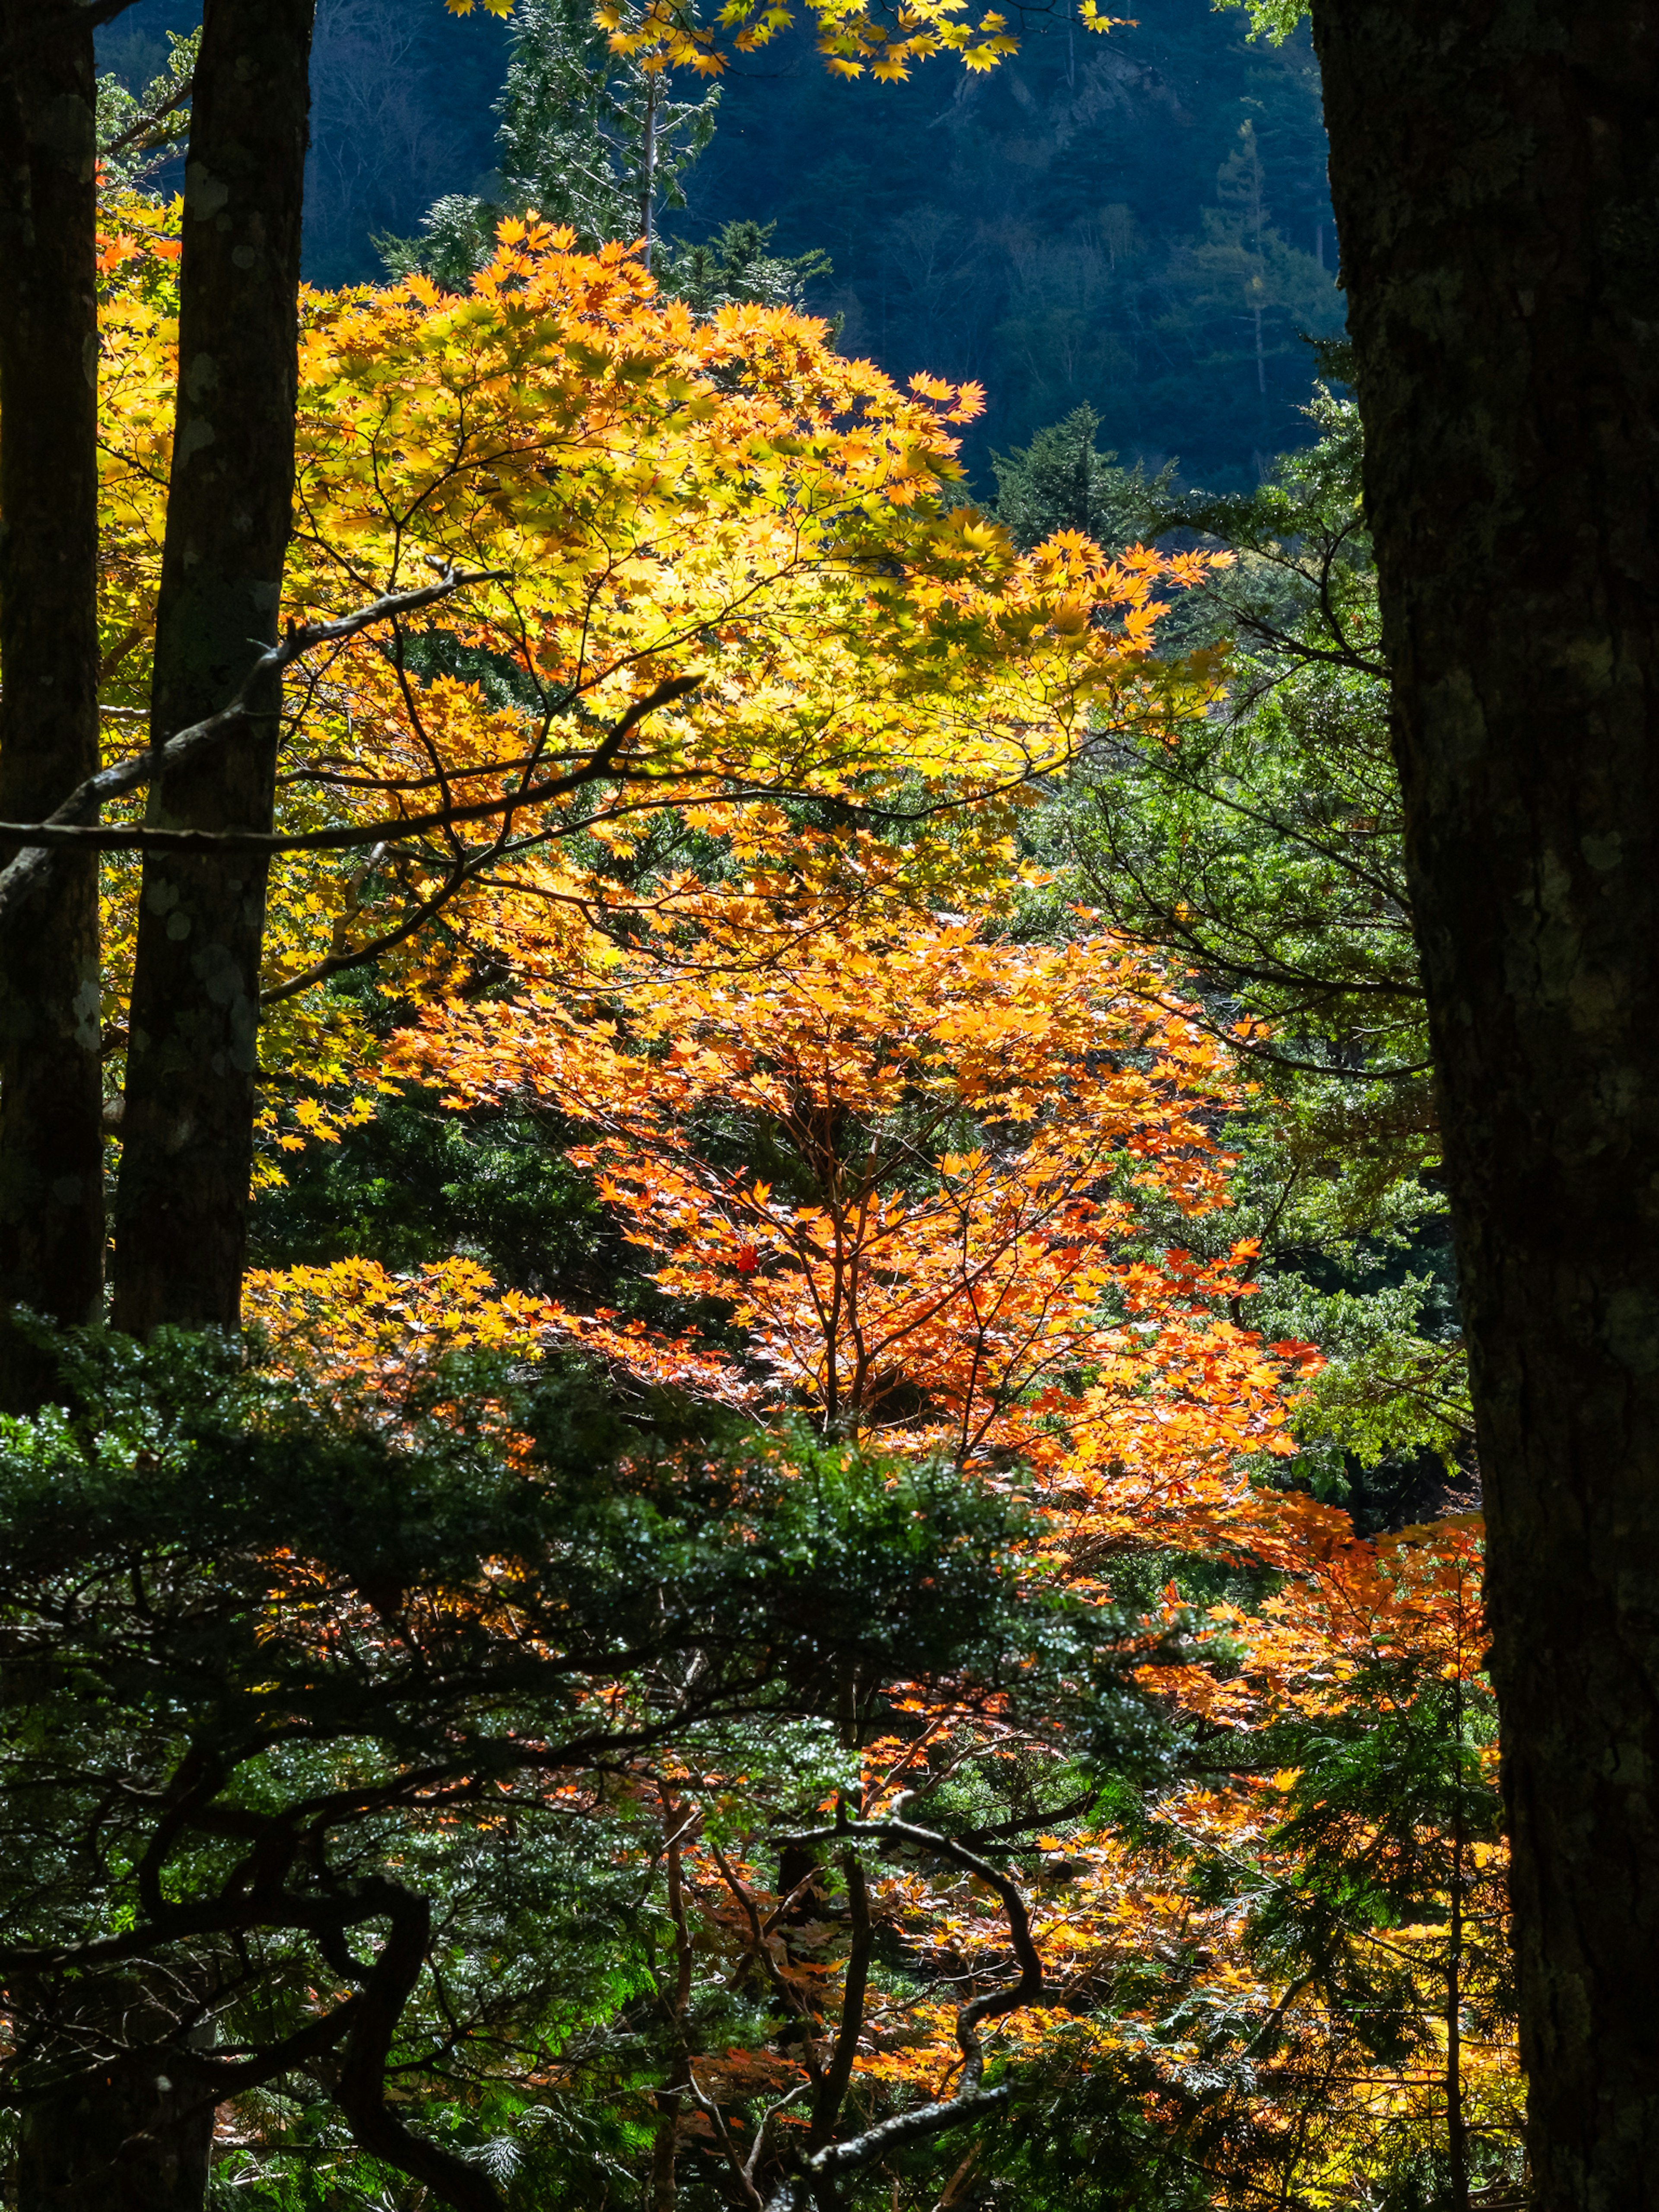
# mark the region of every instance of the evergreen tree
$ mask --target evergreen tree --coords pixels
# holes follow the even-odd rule
[[[189,104],[201,34],[199,28],[187,34],[169,33],[167,64],[134,90],[115,72],[106,72],[98,78],[96,113],[100,165],[105,188],[138,190],[152,185],[157,173],[182,152],[189,125]]]
[[[1273,225],[1267,198],[1267,174],[1254,122],[1248,118],[1240,127],[1236,145],[1216,173],[1217,206],[1201,210],[1200,232],[1181,247],[1168,274],[1165,306],[1158,327],[1179,343],[1190,343],[1196,329],[1233,333],[1233,343],[1217,347],[1216,361],[1231,360],[1253,391],[1260,420],[1269,420],[1270,363],[1280,363],[1297,351],[1296,338],[1302,331],[1332,331],[1334,299],[1329,276],[1316,258],[1291,245]]]
[[[1115,452],[1099,452],[1096,441],[1101,417],[1085,403],[1056,423],[1037,431],[1029,446],[1008,454],[992,453],[992,464],[998,483],[997,514],[1021,549],[1030,550],[1058,530],[1077,531],[1109,548],[1120,547],[1145,533],[1152,508],[1167,496],[1170,468],[1148,483],[1140,466],[1131,470],[1120,466]]]
[[[831,273],[829,257],[815,250],[788,258],[768,251],[777,226],[741,219],[726,223],[710,240],[682,246],[665,257],[659,272],[665,290],[685,299],[700,315],[730,303],[801,309],[807,283]]]
[[[690,1474],[577,1370],[516,1376],[501,1363],[454,1363],[389,1408],[326,1405],[211,1340],[170,1335],[152,1350],[89,1331],[55,1340],[64,1407],[0,1430],[0,1650],[7,1672],[0,1721],[0,1993],[9,2029],[0,2100],[21,2115],[16,2199],[29,2212],[168,2204],[200,2206],[215,2109],[234,2098],[262,2140],[240,2184],[353,2150],[462,2212],[496,2212],[489,2138],[518,2118],[534,2148],[548,2112],[536,2065],[595,2018],[601,2140],[663,2074],[663,2036],[648,2008],[623,2003],[650,1984],[661,1916],[643,1911],[634,1759],[658,1752],[767,1780],[781,1818],[799,1823],[848,1771],[835,1727],[848,1680],[924,1679],[999,1657],[1028,1609],[1038,1649],[1049,1613],[1022,1605],[1010,1558],[1007,1504],[941,1474],[863,1465],[852,1455],[702,1452]],[[740,1997],[712,2023],[726,2044],[745,2031]],[[522,1430],[505,1451],[499,1425],[509,1401]]]
[[[490,252],[500,219],[530,212],[574,228],[582,246],[643,237],[648,263],[657,252],[659,216],[685,205],[681,178],[712,137],[718,88],[691,102],[672,98],[667,73],[612,52],[607,34],[595,26],[586,0],[527,0],[514,16],[515,37],[498,112],[498,172],[487,194],[448,194],[432,205],[416,240],[381,239],[382,257],[394,275],[419,268],[450,289],[461,289]]]
[[[1233,559],[1165,623],[1188,643],[1227,649],[1229,695],[1218,709],[1169,730],[1103,736],[1090,769],[1057,798],[1042,843],[1077,871],[1068,880],[1124,934],[1174,960],[1201,992],[1211,1020],[1262,1084],[1241,1133],[1240,1228],[1261,1237],[1265,1297],[1258,1326],[1319,1342],[1328,1364],[1302,1399],[1304,1475],[1346,1497],[1367,1528],[1421,1517],[1473,1460],[1473,1419],[1452,1271],[1419,969],[1404,872],[1402,801],[1389,740],[1389,688],[1382,661],[1374,569],[1361,509],[1358,411],[1341,392],[1346,352],[1329,347],[1320,355],[1328,377],[1306,410],[1318,442],[1281,459],[1249,496],[1174,498],[1093,452],[1090,410],[1082,408],[1000,465],[1000,518],[1024,542],[1087,521],[1110,542],[1194,531]]]

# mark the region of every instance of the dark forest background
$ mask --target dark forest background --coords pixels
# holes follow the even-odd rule
[[[831,82],[805,38],[781,41],[724,80],[714,139],[686,179],[688,205],[666,227],[693,241],[737,219],[775,224],[775,252],[825,252],[833,272],[811,287],[809,306],[842,318],[841,346],[903,377],[918,369],[984,382],[989,404],[966,449],[976,489],[991,493],[990,451],[1009,449],[1086,402],[1100,415],[1102,442],[1155,469],[1174,459],[1180,483],[1224,491],[1254,488],[1273,455],[1312,435],[1301,414],[1314,368],[1303,336],[1333,336],[1342,325],[1317,76],[1305,32],[1277,48],[1249,41],[1243,10],[1212,11],[1205,0],[1160,0],[1144,19],[1102,38],[1053,20],[1029,26],[1018,56],[985,77],[924,67],[902,87]],[[495,115],[512,27],[481,13],[455,19],[432,0],[319,0],[306,241],[307,276],[325,286],[383,277],[374,236],[415,232],[428,204],[446,191],[489,191]],[[136,88],[165,64],[167,33],[200,17],[184,0],[141,0],[105,40],[100,64]]]

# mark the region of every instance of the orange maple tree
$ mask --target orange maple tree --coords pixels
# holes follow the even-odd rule
[[[1103,1821],[1064,1726],[968,1686],[862,1685],[843,1731],[851,1773],[792,1875],[767,1827],[742,1814],[743,1778],[660,1760],[632,1782],[672,1874],[672,1971],[686,2044],[656,2102],[659,2162],[700,2142],[726,2159],[740,2194],[782,2142],[826,2156],[853,2120],[978,2095],[984,2067],[1018,2061],[1126,2095],[1209,2174],[1216,2203],[1253,2203],[1267,2173],[1323,2205],[1445,2140],[1448,2112],[1488,2142],[1512,2140],[1519,2093],[1501,1964],[1503,1851],[1473,1814],[1493,1746],[1459,1720],[1450,1789],[1387,1816],[1320,1781],[1313,1834],[1300,1746],[1361,1740],[1376,1723],[1433,1733],[1448,1687],[1478,1721],[1484,1697],[1478,1528],[1464,1522],[1360,1542],[1345,1514],[1270,1480],[1289,1453],[1284,1397],[1313,1362],[1305,1346],[1265,1346],[1242,1323],[1249,1249],[1200,1264],[1171,1240],[1224,1205],[1233,1077],[1207,1031],[1173,1007],[1166,982],[1107,939],[1023,944],[997,913],[942,916],[888,889],[855,909],[765,877],[699,893],[654,949],[623,953],[582,994],[546,975],[509,998],[455,997],[428,1009],[392,1054],[396,1073],[442,1084],[456,1109],[534,1100],[556,1112],[663,1290],[701,1314],[701,1336],[497,1295],[477,1271],[401,1285],[323,1270],[270,1280],[260,1298],[301,1336],[323,1326],[343,1363],[425,1358],[441,1341],[574,1343],[639,1379],[667,1380],[769,1423],[793,1411],[830,1435],[954,1461],[963,1481],[1018,1482],[1031,1495],[1030,1571],[1120,1607],[1119,1647],[1145,1646],[1141,1689],[1206,1747],[1190,1774],[1153,1793],[1132,1831]],[[768,2042],[696,2048],[689,1992],[712,1971],[763,1982],[785,2026]],[[1015,1778],[1017,1869],[960,1840],[963,1792],[1006,1797]],[[1365,1875],[1342,1912],[1308,1917],[1332,1854]],[[1401,2022],[1391,2043],[1375,2025],[1380,1987]],[[896,1979],[875,1965],[878,1937],[907,1962]]]
[[[715,1389],[732,1404],[800,1408],[828,1434],[949,1455],[965,1469],[1021,1465],[1037,1474],[1063,1523],[1074,1571],[1115,1539],[1145,1541],[1154,1522],[1196,1539],[1210,1513],[1242,1508],[1241,1464],[1255,1454],[1289,1455],[1281,1383],[1311,1355],[1297,1346],[1271,1354],[1230,1312],[1249,1291],[1246,1244],[1218,1264],[1197,1261],[1169,1240],[1185,1221],[1226,1204],[1220,1125],[1236,1094],[1219,1050],[1133,954],[1103,938],[1053,947],[992,938],[982,921],[939,916],[901,903],[827,916],[816,899],[719,893],[696,902],[687,950],[621,960],[583,1004],[557,988],[432,1006],[393,1048],[391,1068],[441,1084],[453,1107],[526,1097],[553,1106],[591,1132],[572,1152],[657,1264],[653,1280],[674,1298],[718,1311],[736,1347],[723,1362],[705,1343],[618,1331],[611,1315],[568,1318],[563,1325],[621,1362]]]

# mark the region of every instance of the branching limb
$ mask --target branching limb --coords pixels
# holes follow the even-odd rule
[[[483,2172],[413,2132],[398,2119],[386,2102],[386,2067],[393,2036],[426,1960],[430,1934],[430,1909],[426,1900],[378,1876],[362,1887],[391,1921],[390,1931],[361,1993],[334,2094],[354,2136],[365,2150],[399,2169],[459,2212],[501,2212],[499,2196]]]
[[[695,676],[666,679],[631,706],[583,763],[557,777],[520,787],[499,797],[468,802],[413,817],[392,817],[370,824],[296,833],[173,830],[142,824],[82,826],[51,819],[39,823],[0,823],[0,841],[38,848],[269,854],[360,849],[390,837],[449,830],[458,823],[506,817],[583,788],[613,773],[621,748],[643,715],[696,689],[703,678]],[[227,717],[241,714],[237,707],[170,742],[167,753],[185,737],[204,737]],[[12,904],[5,892],[9,869],[0,872],[0,922]]]
[[[472,878],[473,871],[462,860],[451,866],[438,887],[409,909],[392,928],[354,949],[346,942],[345,933],[357,909],[355,904],[335,927],[336,943],[328,954],[281,984],[260,991],[260,1006],[267,1007],[300,994],[337,975],[374,962],[409,939],[447,907]],[[381,845],[371,855],[370,866],[374,866],[386,849]]]
[[[361,1995],[354,1993],[333,2009],[248,2059],[212,2057],[197,2062],[217,2103],[265,2084],[332,2050],[354,2025],[362,2003]]]
[[[685,2069],[685,2087],[696,2106],[708,2117],[743,2198],[752,2209],[752,2212],[763,2212],[763,2202],[748,2174],[718,2105],[696,2081],[694,2069],[688,2061]]]
[[[227,739],[241,725],[252,689],[274,672],[279,672],[319,644],[342,642],[383,622],[435,604],[469,586],[497,579],[501,571],[460,574],[448,572],[437,582],[412,591],[383,596],[352,614],[328,623],[290,626],[283,638],[258,658],[231,702],[217,714],[177,733],[164,744],[113,764],[83,782],[41,823],[14,825],[4,842],[24,848],[0,872],[0,928],[48,878],[53,850],[111,842],[142,843],[145,836],[166,837],[168,833],[106,830],[93,825],[102,805],[145,785]],[[198,845],[204,833],[172,833]]]
[[[135,145],[156,130],[191,97],[193,90],[193,71],[188,70],[170,82],[164,78],[150,87],[151,92],[163,94],[149,106],[140,104],[135,118],[117,136],[100,144],[98,150],[100,160],[106,161]],[[177,143],[180,127],[175,124],[173,130],[143,148],[145,152],[157,151]]]
[[[848,1823],[788,1838],[796,1844],[852,1838],[915,1844],[949,1860],[994,1888],[1002,1902],[1020,1972],[1015,1982],[973,1999],[957,2015],[955,2034],[963,2057],[959,2087],[954,2094],[896,2115],[840,2142],[824,2145],[805,2158],[799,2172],[784,2179],[765,2212],[798,2212],[813,2180],[858,2171],[904,2144],[945,2131],[1002,2107],[1011,2094],[1007,2085],[982,2088],[984,2055],[977,2031],[985,2022],[1024,2005],[1040,2002],[1043,1995],[1042,1969],[1024,1901],[1012,1879],[954,1840],[900,1820]]]

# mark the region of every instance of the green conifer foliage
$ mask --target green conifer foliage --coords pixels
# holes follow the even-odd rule
[[[832,270],[829,257],[815,250],[787,258],[769,251],[777,225],[739,220],[725,223],[711,240],[672,249],[659,263],[658,272],[665,289],[686,300],[699,314],[706,314],[726,304],[746,304],[802,309],[807,285],[816,277],[827,277]]]
[[[97,118],[99,159],[106,188],[143,189],[171,161],[181,154],[188,131],[193,72],[201,36],[199,28],[186,34],[169,33],[166,64],[142,75],[137,90],[129,87],[116,72],[107,71],[98,79]],[[159,63],[161,57],[152,50],[147,58]]]
[[[461,289],[492,249],[496,226],[502,217],[534,212],[574,230],[580,245],[590,248],[607,240],[644,239],[648,259],[656,254],[659,216],[685,205],[681,177],[713,135],[718,88],[693,100],[675,99],[666,76],[612,52],[585,0],[525,0],[514,16],[515,36],[499,107],[498,170],[494,189],[485,194],[449,194],[433,204],[416,240],[380,240],[381,255],[394,275],[419,268],[450,289]]]
[[[1473,1462],[1473,1426],[1429,1076],[1425,1012],[1404,868],[1402,805],[1392,752],[1374,569],[1360,502],[1361,449],[1357,408],[1342,391],[1346,351],[1330,346],[1307,416],[1318,441],[1279,459],[1249,495],[1172,497],[1165,475],[1148,484],[1094,449],[1095,419],[1084,407],[998,462],[1000,519],[1027,545],[1058,528],[1085,527],[1113,544],[1194,532],[1232,559],[1166,623],[1166,634],[1229,653],[1229,696],[1217,711],[1166,732],[1103,738],[1091,766],[1057,798],[1041,844],[1071,869],[1063,880],[1127,935],[1174,962],[1261,1088],[1234,1138],[1243,1155],[1230,1233],[1260,1237],[1264,1297],[1255,1325],[1319,1343],[1328,1362],[1299,1404],[1304,1474],[1324,1493],[1346,1498],[1366,1528],[1422,1516]]]
[[[1058,422],[1039,430],[1027,447],[991,456],[998,486],[997,514],[1021,549],[1031,550],[1058,530],[1077,531],[1110,548],[1124,545],[1143,533],[1151,505],[1167,498],[1171,470],[1168,467],[1149,483],[1139,465],[1132,470],[1119,465],[1115,452],[1099,452],[1096,442],[1101,418],[1086,402]]]

